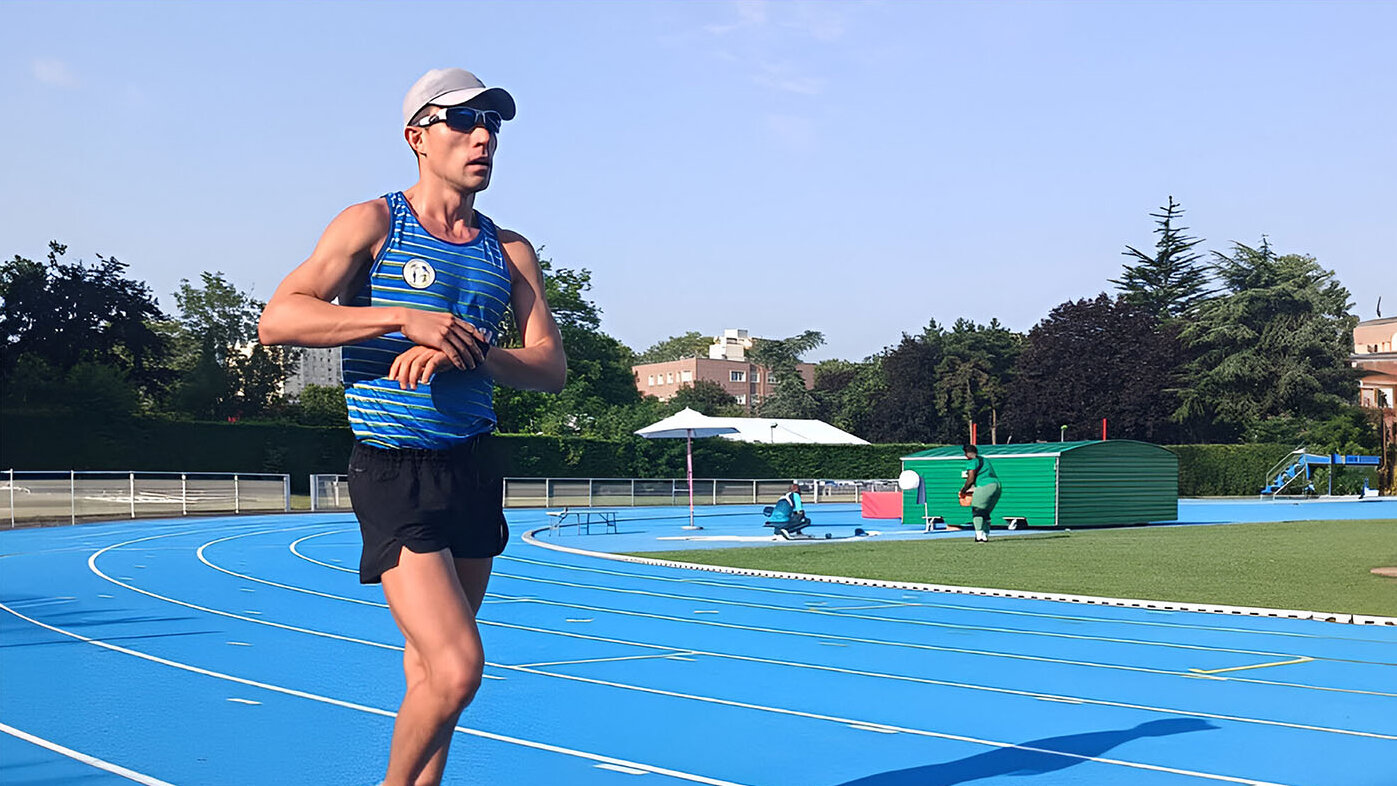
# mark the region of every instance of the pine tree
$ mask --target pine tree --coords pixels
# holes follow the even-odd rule
[[[1257,249],[1236,242],[1230,255],[1215,252],[1214,270],[1223,292],[1203,303],[1181,333],[1194,355],[1174,418],[1180,422],[1201,421],[1244,436],[1268,419],[1280,417],[1325,418],[1356,398],[1358,373],[1348,363],[1356,317],[1351,314],[1350,293],[1311,256],[1298,254],[1277,255],[1265,238]]]
[[[1192,250],[1203,241],[1186,235],[1187,227],[1178,226],[1185,210],[1170,196],[1162,212],[1149,214],[1156,219],[1158,237],[1153,257],[1131,246],[1121,253],[1137,263],[1125,265],[1122,278],[1111,280],[1123,294],[1126,301],[1161,320],[1175,319],[1191,314],[1198,304],[1209,296],[1206,266],[1199,261],[1203,255]]]

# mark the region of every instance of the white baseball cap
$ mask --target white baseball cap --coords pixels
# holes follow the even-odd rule
[[[403,119],[405,127],[419,111],[427,105],[454,106],[470,103],[475,108],[496,110],[505,121],[515,118],[516,110],[514,99],[508,92],[499,87],[487,88],[480,79],[470,72],[459,68],[431,69],[415,82],[406,95],[403,105]]]

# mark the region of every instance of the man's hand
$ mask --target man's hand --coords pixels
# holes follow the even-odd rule
[[[450,362],[444,351],[420,345],[411,348],[397,356],[391,365],[387,378],[396,380],[402,389],[415,389],[418,383],[429,383],[434,374]]]
[[[483,362],[485,350],[481,348],[488,344],[488,340],[473,326],[449,313],[428,311],[405,307],[402,319],[402,334],[420,347],[442,352],[450,363],[461,369],[471,369]],[[400,359],[413,351],[409,350]]]

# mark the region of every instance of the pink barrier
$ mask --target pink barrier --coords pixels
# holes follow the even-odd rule
[[[864,492],[861,496],[861,514],[863,518],[882,519],[898,519],[902,518],[903,496],[902,492]]]

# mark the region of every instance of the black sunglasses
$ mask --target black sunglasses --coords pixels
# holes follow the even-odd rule
[[[468,132],[479,126],[483,126],[493,135],[499,134],[503,121],[501,114],[494,110],[480,110],[465,106],[455,106],[444,108],[419,120],[415,125],[425,128],[439,122],[444,122],[455,131]]]

